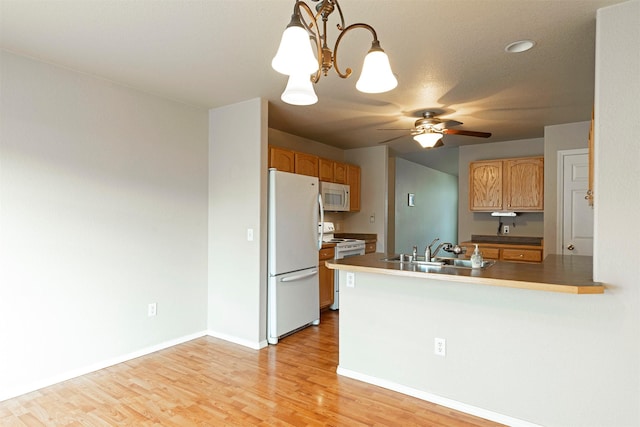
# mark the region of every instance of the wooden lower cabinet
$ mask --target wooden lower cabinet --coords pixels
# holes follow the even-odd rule
[[[319,300],[320,310],[328,308],[334,301],[334,271],[325,266],[325,261],[328,260],[333,259],[335,255],[335,251],[333,247],[329,248],[324,248],[319,251]]]
[[[375,242],[366,242],[365,247],[365,253],[367,254],[376,252],[377,244],[377,242],[373,241]]]
[[[496,260],[516,262],[523,262],[538,263],[542,262],[543,252],[543,247],[539,247],[524,245],[513,245],[499,244],[501,245],[483,243],[479,243],[478,246],[483,258],[489,260]],[[475,248],[475,244],[468,242],[460,243],[461,246],[466,247],[465,258],[469,259]]]

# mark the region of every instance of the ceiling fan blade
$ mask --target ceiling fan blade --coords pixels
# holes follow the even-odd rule
[[[441,122],[432,127],[439,130],[443,130],[447,128],[461,125],[464,123],[455,120],[447,119],[449,120],[444,120]]]
[[[480,137],[484,138],[488,138],[492,135],[491,133],[472,131],[463,130],[449,129],[444,129],[443,132],[445,134],[461,135],[468,136]]]
[[[401,138],[411,135],[410,133],[406,133],[402,135],[401,135],[385,140],[378,142],[378,144],[385,144]]]
[[[393,131],[403,131],[408,132],[406,131],[411,131],[414,129],[412,128],[378,128],[375,130]]]

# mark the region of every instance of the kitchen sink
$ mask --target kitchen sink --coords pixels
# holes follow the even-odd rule
[[[418,256],[417,260],[407,261],[400,261],[400,256],[382,258],[381,261],[399,263],[404,265],[416,267],[414,270],[425,271],[443,268],[452,268],[471,269],[471,261],[467,259],[452,258],[446,257],[437,257],[430,261],[425,261],[424,256]],[[495,260],[483,260],[481,267],[482,270],[495,264]]]
[[[433,260],[437,262],[442,262],[446,266],[450,266],[460,268],[471,268],[471,260],[467,259],[452,258],[444,257],[437,257]],[[483,260],[481,266],[482,269],[487,268],[495,264],[495,260]]]

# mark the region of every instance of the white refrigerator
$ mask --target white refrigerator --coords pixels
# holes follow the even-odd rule
[[[322,212],[318,178],[278,171],[270,168],[269,173],[268,225],[268,279],[267,336],[269,344],[277,344],[278,339],[310,324],[319,324],[320,317],[319,307],[318,251],[322,243],[322,236],[318,229],[318,219],[322,220]]]

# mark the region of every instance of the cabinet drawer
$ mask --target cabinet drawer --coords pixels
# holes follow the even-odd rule
[[[502,260],[509,261],[515,261],[538,262],[542,262],[542,251],[538,250],[514,249],[502,249]]]
[[[333,248],[324,248],[319,251],[319,260],[325,260],[334,258],[335,254],[335,249]]]
[[[365,253],[372,253],[376,252],[376,243],[366,243],[365,248]]]
[[[500,259],[500,249],[496,248],[484,248],[480,246],[479,245],[479,249],[482,255],[483,259],[489,259],[496,260]],[[474,248],[469,251],[467,255],[470,257],[473,253]]]

